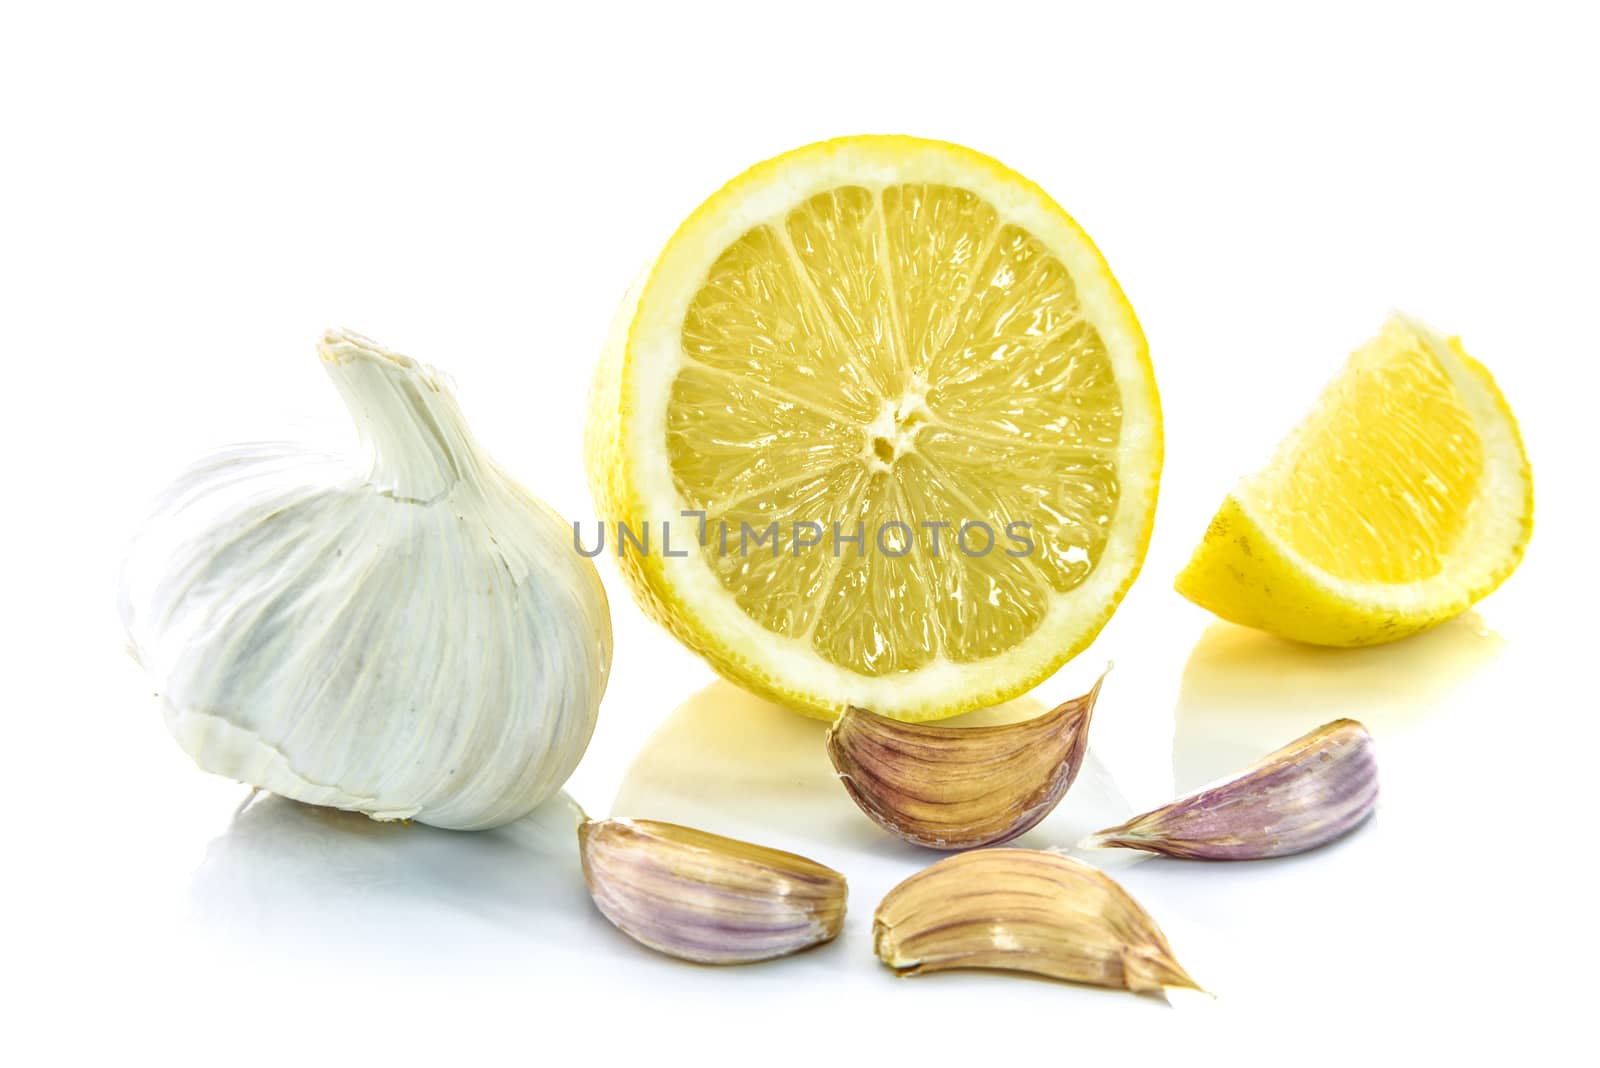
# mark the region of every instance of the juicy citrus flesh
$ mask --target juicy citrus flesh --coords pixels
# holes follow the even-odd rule
[[[1344,374],[1333,382],[1284,455],[1263,475],[1253,494],[1269,527],[1309,562],[1340,578],[1401,584],[1437,574],[1463,529],[1483,471],[1482,446],[1471,417],[1443,368],[1414,333],[1396,324],[1352,356]]]
[[[700,542],[685,558],[621,553],[618,566],[644,609],[736,683],[809,714],[830,717],[851,703],[910,720],[954,715],[1026,692],[1093,640],[1138,572],[1148,542],[1161,464],[1160,410],[1144,340],[1132,311],[1090,240],[1041,189],[986,157],[957,146],[905,137],[853,137],[806,147],[756,166],[724,187],[683,224],[620,310],[592,394],[586,454],[601,516],[638,526],[697,512]]]
[[[970,192],[948,186],[892,185],[878,191],[851,185],[811,198],[780,220],[753,228],[719,257],[685,317],[681,340],[687,361],[672,386],[668,445],[678,491],[716,530],[760,530],[778,522],[777,552],[725,553],[715,542],[704,549],[720,580],[751,619],[783,636],[809,641],[820,657],[871,676],[921,667],[940,655],[965,663],[1002,653],[1039,625],[1052,594],[1077,587],[1099,559],[1118,494],[1114,457],[1121,418],[1120,399],[1102,340],[1081,316],[1071,277],[1030,234],[999,221],[993,209]],[[821,550],[794,553],[794,538],[805,522],[822,526]],[[1029,520],[1035,553],[1004,537],[1007,526]],[[834,524],[844,534],[864,532],[874,545],[833,544]],[[932,553],[932,523],[943,520],[941,553]],[[960,551],[961,525],[976,519],[965,539],[973,554]]]
[[[1413,633],[1458,614],[1503,581],[1519,562],[1532,529],[1531,475],[1513,417],[1489,374],[1459,348],[1414,321],[1397,316],[1355,354],[1265,470],[1246,480],[1222,507],[1177,585],[1180,592],[1225,618],[1300,640],[1329,645],[1372,645]]]

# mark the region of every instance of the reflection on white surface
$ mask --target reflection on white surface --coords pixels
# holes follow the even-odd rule
[[[846,872],[851,894],[844,933],[837,942],[780,962],[746,969],[691,968],[637,946],[597,915],[583,885],[573,832],[577,811],[565,796],[518,825],[472,834],[386,823],[266,796],[255,798],[210,845],[191,883],[192,914],[228,947],[271,950],[287,965],[309,958],[395,962],[402,974],[441,971],[460,983],[476,973],[522,976],[551,990],[646,997],[666,983],[692,986],[710,997],[785,996],[811,982],[836,991],[869,989],[911,1011],[954,1011],[974,997],[1047,998],[1054,1004],[1089,1005],[1127,1023],[1150,1009],[1147,999],[1001,976],[956,973],[901,983],[887,975],[872,955],[872,911],[889,888],[944,855],[901,842],[872,823],[840,788],[822,743],[826,727],[717,680],[688,696],[641,746],[619,783],[610,814],[674,821],[798,852]],[[1442,707],[1504,644],[1471,617],[1394,646],[1347,652],[1301,648],[1219,623],[1207,630],[1190,653],[1177,704],[1172,762],[1181,789],[1237,771],[1273,748],[1336,715],[1357,715],[1381,737],[1390,807],[1351,837],[1300,857],[1233,865],[1170,861],[1122,850],[1075,851],[1074,842],[1133,813],[1133,808],[1092,748],[1075,785],[1051,815],[1016,844],[1066,850],[1116,874],[1164,928],[1186,966],[1222,997],[1270,997],[1278,986],[1264,977],[1303,968],[1306,949],[1291,931],[1308,916],[1338,916],[1340,925],[1379,927],[1405,915],[1408,940],[1442,959],[1461,959],[1453,926],[1428,920],[1442,878],[1460,895],[1449,861],[1470,843],[1436,824],[1437,808],[1483,760],[1477,733],[1437,730],[1458,712]],[[1328,970],[1324,991],[1361,972],[1371,947],[1312,933],[1317,968]],[[1053,682],[1042,693],[949,722],[972,725],[1028,718],[1069,693]],[[1113,730],[1139,699],[1122,697],[1113,672],[1098,713]]]
[[[825,723],[798,715],[719,679],[684,700],[646,742],[621,780],[610,814],[666,820],[803,853],[823,841],[832,853],[865,853],[900,863],[906,876],[944,854],[906,843],[885,832],[860,811],[840,785],[824,748]],[[1053,814],[1013,843],[1020,846],[1069,848],[1084,835],[1129,816],[1129,805],[1091,748],[1077,780]],[[1048,710],[1040,698],[1028,696],[944,722],[957,726],[980,726],[1029,719]],[[814,858],[829,864],[827,855]]]
[[[1292,642],[1225,622],[1211,624],[1193,648],[1184,669],[1176,707],[1172,757],[1175,788],[1181,794],[1239,772],[1268,753],[1324,723],[1343,717],[1360,720],[1382,742],[1385,735],[1420,725],[1442,708],[1461,686],[1501,653],[1505,642],[1473,611],[1433,629],[1388,645],[1351,649],[1326,648]]]
[[[379,823],[355,813],[305,805],[273,795],[256,794],[240,807],[227,830],[212,842],[191,883],[193,918],[230,939],[287,947],[288,951],[330,951],[359,947],[362,956],[383,955],[386,946],[396,955],[463,960],[516,952],[532,942],[543,952],[578,943],[595,918],[583,885],[576,844],[577,806],[563,793],[520,821],[495,830],[475,833],[446,831],[419,824]]]
[[[1471,950],[1437,913],[1438,894],[1465,901],[1478,888],[1456,876],[1461,857],[1482,846],[1470,825],[1446,818],[1467,779],[1485,767],[1481,704],[1459,700],[1471,681],[1480,689],[1507,645],[1472,612],[1439,627],[1393,644],[1363,649],[1329,649],[1294,643],[1224,622],[1210,624],[1193,647],[1184,666],[1174,713],[1171,761],[1175,795],[1237,774],[1272,751],[1324,723],[1345,716],[1365,723],[1378,741],[1383,793],[1372,819],[1335,842],[1299,855],[1248,862],[1212,862],[1151,857],[1130,874],[1126,885],[1162,922],[1191,970],[1224,999],[1248,989],[1257,998],[1292,997],[1303,968],[1320,969],[1322,987],[1374,979],[1363,973],[1373,949],[1368,932],[1403,927],[1407,954],[1459,960]],[[1105,868],[1112,850],[1095,850],[1083,858]],[[1142,809],[1170,799],[1151,796]]]
[[[610,815],[671,821],[799,853],[846,873],[850,893],[844,931],[836,942],[774,964],[814,970],[830,986],[867,982],[887,996],[905,998],[908,1013],[971,998],[976,990],[1040,987],[1044,996],[1086,998],[1102,1004],[1126,998],[1144,1008],[1161,1001],[1083,987],[1067,992],[1064,985],[1037,978],[956,972],[904,981],[891,976],[877,961],[872,948],[872,920],[878,902],[893,886],[948,854],[908,844],[882,829],[860,811],[839,783],[824,748],[825,723],[802,716],[719,680],[695,692],[672,712],[643,745],[620,782]],[[1130,815],[1127,800],[1091,748],[1072,788],[1053,813],[1012,845],[1069,851],[1081,837]],[[1014,721],[1042,714],[1047,706],[1040,698],[1026,697],[945,722],[973,726]],[[1127,867],[1146,859],[1139,853],[1100,850],[1092,862],[1103,868]],[[742,987],[777,982],[783,971],[766,965],[740,970]]]

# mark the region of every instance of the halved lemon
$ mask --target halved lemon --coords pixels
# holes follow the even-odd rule
[[[1488,371],[1464,352],[1458,339],[1444,339],[1414,320],[1396,314],[1373,340],[1357,351],[1266,468],[1244,480],[1224,502],[1175,586],[1185,596],[1230,621],[1306,642],[1337,646],[1370,645],[1397,639],[1450,619],[1495,589],[1519,564],[1531,535],[1533,514],[1532,473],[1511,411]]]
[[[806,713],[830,718],[851,703],[908,720],[944,717],[1000,701],[1030,689],[1093,640],[1138,572],[1150,535],[1162,455],[1161,416],[1146,344],[1133,312],[1090,238],[1036,185],[991,159],[957,145],[898,136],[861,136],[807,146],[756,166],[721,188],[683,223],[624,302],[596,379],[585,451],[601,516],[630,528],[618,543],[620,569],[644,608],[734,682]]]

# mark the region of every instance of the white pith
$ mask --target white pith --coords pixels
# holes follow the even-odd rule
[[[928,705],[975,707],[997,693],[1015,689],[1016,678],[1036,678],[1105,621],[1107,606],[1138,566],[1160,458],[1157,405],[1138,328],[1094,247],[1037,189],[1004,171],[975,165],[961,152],[934,143],[888,150],[871,144],[847,143],[807,155],[804,161],[743,178],[737,196],[720,196],[686,223],[654,266],[634,308],[623,387],[622,449],[644,518],[674,520],[687,507],[677,495],[666,445],[667,412],[673,381],[684,364],[680,336],[685,311],[721,252],[755,225],[780,220],[798,204],[819,193],[848,184],[875,190],[903,183],[944,183],[969,190],[988,202],[1004,223],[1015,224],[1035,236],[1073,276],[1084,317],[1100,334],[1122,393],[1123,421],[1115,459],[1121,490],[1101,560],[1079,586],[1064,594],[1054,594],[1041,625],[1017,645],[996,657],[963,663],[940,657],[910,672],[870,677],[829,662],[803,639],[782,637],[749,619],[700,553],[650,561],[701,631],[729,657],[779,691],[827,695],[827,703],[856,703],[887,714],[912,713]],[[866,429],[898,455],[914,445],[901,421],[921,402],[914,387],[901,397],[884,399],[882,412]],[[863,456],[868,468],[888,466],[881,459]]]

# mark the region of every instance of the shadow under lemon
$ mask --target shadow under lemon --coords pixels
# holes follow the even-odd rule
[[[838,780],[825,748],[826,724],[750,694],[719,679],[685,699],[644,744],[620,784],[610,812],[615,816],[664,820],[799,853],[835,867],[840,854],[849,851],[914,861],[919,868],[947,854],[909,844],[879,827],[856,806]],[[1128,803],[1091,748],[1071,789],[1051,815],[1011,845],[1068,849],[1091,832],[1128,817]],[[980,726],[1019,721],[1043,714],[1051,706],[1031,695],[942,722],[952,726]]]
[[[1381,743],[1384,735],[1424,723],[1455,692],[1495,658],[1506,643],[1473,611],[1434,628],[1390,644],[1348,649],[1321,647],[1294,642],[1225,622],[1210,624],[1192,650],[1184,669],[1176,709],[1172,759],[1175,789],[1184,794],[1221,778],[1233,776],[1272,751],[1331,720],[1346,717],[1361,721]]]
[[[578,808],[563,792],[517,823],[484,832],[447,831],[420,824],[379,823],[364,816],[259,793],[239,808],[227,830],[212,841],[191,883],[191,914],[208,928],[267,945],[366,957],[404,956],[469,962],[528,953],[524,937],[542,952],[579,947],[585,925],[603,923],[590,907],[581,874],[576,838]]]

